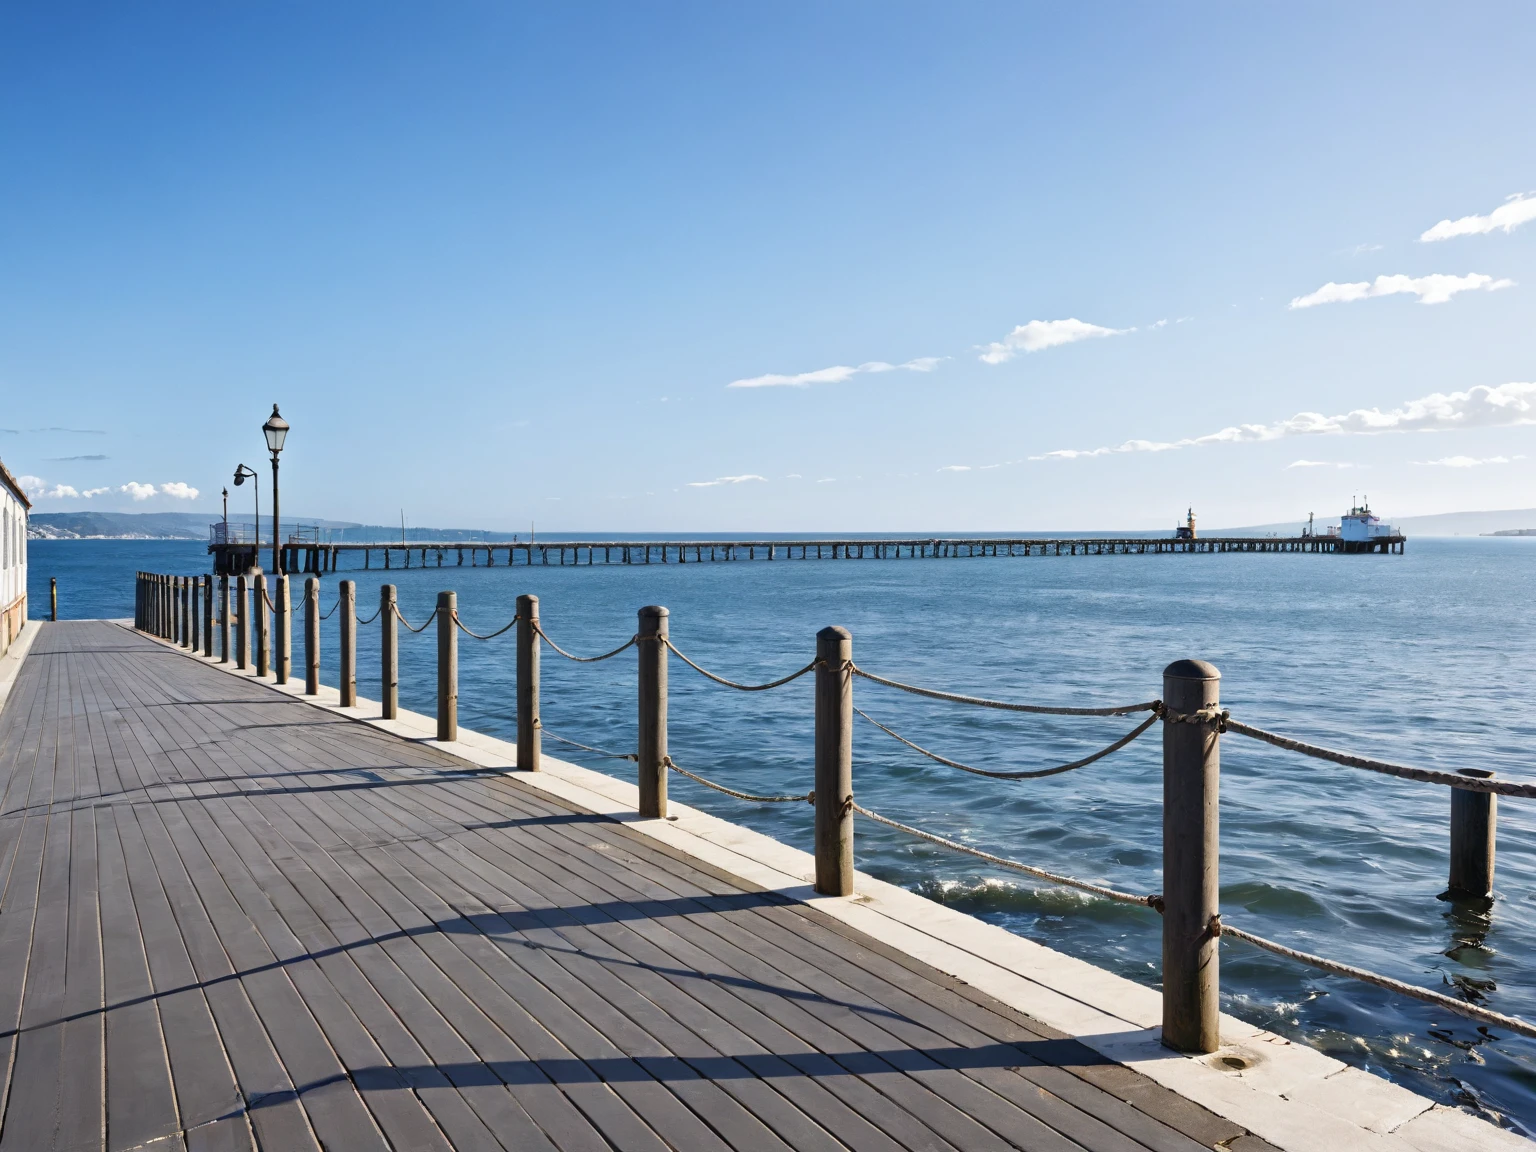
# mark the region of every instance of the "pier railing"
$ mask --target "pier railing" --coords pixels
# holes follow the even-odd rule
[[[377,612],[365,620],[357,617],[355,582],[341,580],[336,602],[322,615],[319,579],[309,576],[303,588],[305,693],[319,694],[320,620],[340,611],[340,704],[357,706],[356,628],[377,623],[380,631],[380,714],[387,719],[398,716],[398,625],[418,634],[436,623],[437,739],[457,740],[459,634],[487,643],[515,629],[517,769],[540,771],[544,736],[593,756],[635,763],[641,816],[664,819],[668,814],[667,779],[672,772],[739,800],[756,803],[810,803],[814,810],[815,890],[834,897],[854,894],[854,815],[951,851],[1105,899],[1146,907],[1162,915],[1163,1042],[1182,1051],[1211,1052],[1219,1046],[1219,940],[1224,936],[1333,974],[1357,979],[1489,1025],[1536,1039],[1534,1024],[1427,988],[1283,945],[1223,919],[1219,907],[1219,785],[1221,738],[1232,734],[1337,765],[1450,789],[1449,896],[1486,901],[1493,893],[1498,796],[1536,799],[1536,785],[1499,780],[1490,772],[1468,768],[1455,773],[1406,766],[1330,749],[1244,723],[1220,705],[1220,672],[1201,660],[1179,660],[1165,668],[1161,698],[1131,704],[1063,706],[994,700],[907,683],[864,669],[853,661],[851,633],[837,626],[821,629],[809,663],[765,683],[742,683],[701,666],[671,643],[667,608],[641,607],[635,632],[611,651],[582,656],[557,645],[542,628],[537,596],[519,596],[514,619],[492,632],[476,633],[460,620],[454,591],[439,592],[433,613],[414,625],[400,612],[395,585],[381,585]],[[855,715],[908,748],[949,768],[1005,781],[1036,779],[1091,767],[1161,725],[1163,756],[1163,891],[1132,893],[982,850],[890,818],[857,803],[853,782],[853,728]],[[682,767],[670,757],[667,739],[669,654],[717,685],[738,691],[763,693],[814,674],[814,774],[805,793],[760,795],[733,788]],[[933,752],[853,705],[855,680],[957,706],[1061,717],[1142,717],[1135,726],[1102,749],[1071,762],[1007,771],[979,768]],[[291,609],[288,576],[278,576],[269,595],[264,574],[234,577],[179,576],[140,572],[136,589],[136,628],[212,659],[217,628],[218,660],[286,683],[290,672]],[[579,665],[607,661],[634,647],[638,658],[637,738],[635,751],[608,751],[546,730],[540,720],[540,657],[543,647]]]

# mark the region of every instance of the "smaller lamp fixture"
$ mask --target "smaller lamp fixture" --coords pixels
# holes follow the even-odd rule
[[[272,414],[263,426],[263,430],[269,449],[275,457],[283,448],[285,438],[290,426],[279,414],[278,405],[274,404]]]

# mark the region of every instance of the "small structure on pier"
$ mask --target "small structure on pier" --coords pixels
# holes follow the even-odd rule
[[[1191,506],[1188,510],[1186,523],[1175,526],[1175,540],[1196,540],[1196,519]]]

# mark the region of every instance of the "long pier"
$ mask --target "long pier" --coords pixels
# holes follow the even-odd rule
[[[295,541],[282,545],[284,569],[291,572],[323,572],[356,569],[464,566],[497,566],[690,563],[791,560],[882,560],[1005,557],[1257,553],[1402,553],[1405,537],[1397,535],[1352,542],[1333,535],[1303,535],[1292,537],[1078,537],[825,539],[657,540],[561,540],[522,542],[464,542],[390,541],[338,543]],[[252,543],[210,543],[216,573],[236,573],[258,567],[264,549]]]

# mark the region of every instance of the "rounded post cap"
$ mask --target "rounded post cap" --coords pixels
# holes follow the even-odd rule
[[[817,641],[851,640],[851,632],[846,628],[839,626],[829,626],[820,630],[817,634]]]
[[[1221,674],[1215,666],[1205,661],[1189,659],[1182,659],[1173,662],[1164,669],[1164,679],[1211,680],[1220,680]]]
[[[642,606],[637,612],[641,616],[664,617],[669,616],[669,609],[663,606],[655,605]]]
[[[447,604],[456,600],[456,593],[451,590],[444,590],[437,593],[437,601],[439,605]]]
[[[1467,768],[1457,769],[1457,773],[1467,777],[1481,779],[1491,779],[1495,777],[1495,772],[1487,770]]]

